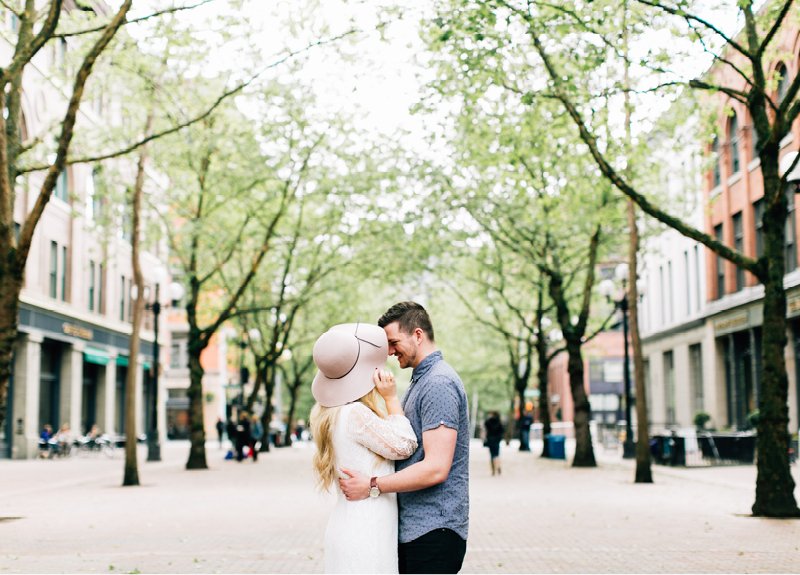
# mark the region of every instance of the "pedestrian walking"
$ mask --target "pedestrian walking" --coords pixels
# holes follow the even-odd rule
[[[524,411],[519,421],[520,431],[520,451],[531,451],[529,443],[530,437],[530,429],[533,423],[533,419],[529,411]]]
[[[500,418],[499,412],[493,411],[485,421],[484,426],[486,433],[485,446],[489,448],[491,468],[493,476],[501,473],[501,468],[499,456],[499,449],[505,430]]]
[[[263,437],[264,429],[259,417],[253,413],[251,420],[250,433],[250,448],[254,462],[258,461],[257,460],[260,443]]]
[[[219,444],[219,448],[222,449],[223,443],[223,439],[224,425],[221,419],[221,418],[218,417],[218,419],[216,423],[216,428],[218,435]]]
[[[245,457],[244,451],[245,447],[249,445],[250,437],[250,423],[248,415],[246,412],[242,411],[239,416],[239,421],[236,427],[236,441],[237,461],[241,462]]]

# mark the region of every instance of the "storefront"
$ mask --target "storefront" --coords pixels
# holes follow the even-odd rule
[[[74,436],[88,432],[95,423],[102,432],[119,433],[124,431],[125,382],[128,366],[129,335],[81,320],[22,304],[19,317],[19,336],[14,353],[14,361],[6,414],[9,425],[4,426],[5,438],[11,437],[10,448],[0,449],[0,457],[31,458],[38,454],[38,437],[45,425],[49,425],[55,430],[67,423]],[[137,383],[137,422],[140,428],[146,421],[149,426],[150,415],[145,416],[146,396],[152,397],[145,372],[151,368],[148,358],[152,356],[153,344],[142,340]]]

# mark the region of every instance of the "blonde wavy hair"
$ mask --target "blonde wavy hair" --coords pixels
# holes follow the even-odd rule
[[[340,411],[343,406],[326,407],[316,404],[311,410],[309,418],[309,424],[314,442],[317,448],[313,458],[313,470],[317,480],[316,488],[330,492],[330,487],[340,478],[337,472],[336,459],[333,444],[333,435]],[[377,389],[374,388],[358,400],[365,405],[381,418],[385,419],[387,415],[385,404]],[[382,457],[376,454],[377,461],[383,461]]]

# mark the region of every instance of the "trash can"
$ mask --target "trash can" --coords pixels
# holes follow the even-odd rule
[[[548,439],[550,442],[550,457],[553,459],[557,459],[566,460],[565,443],[566,437],[564,436],[549,435]]]

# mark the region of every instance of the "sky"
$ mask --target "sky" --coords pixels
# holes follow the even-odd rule
[[[246,31],[253,48],[258,49],[258,61],[241,58],[241,43],[228,43],[215,50],[213,65],[203,72],[210,74],[240,66],[243,76],[277,60],[289,50],[299,50],[322,38],[330,38],[351,29],[360,30],[357,34],[337,43],[345,58],[332,45],[315,47],[293,60],[304,63],[295,74],[314,87],[322,103],[332,110],[357,111],[364,116],[363,126],[388,136],[404,129],[420,140],[432,129],[430,119],[411,115],[410,108],[420,99],[425,81],[430,78],[431,71],[415,62],[415,57],[424,52],[425,47],[417,32],[418,20],[433,17],[431,2],[419,0],[321,0],[310,2],[260,0],[243,0],[250,29]],[[741,27],[735,2],[731,0],[720,2],[708,0],[701,14],[710,18],[729,35]],[[213,0],[202,7],[180,13],[180,18],[199,24],[208,18],[231,11],[229,0]],[[711,65],[711,57],[699,50],[695,56],[687,60],[682,71],[687,78],[701,74]],[[173,5],[171,0],[136,1],[133,16],[143,15],[155,9]],[[404,12],[403,18],[382,16],[390,23],[384,28],[384,37],[375,29],[385,6],[400,6]],[[666,105],[653,100],[652,105],[646,105],[644,115],[653,118],[665,111]],[[265,74],[264,81],[276,79],[290,70],[289,64],[283,64]],[[653,42],[669,42],[668,37],[653,35]],[[191,5],[201,0],[180,0],[174,4]],[[290,21],[303,22],[292,30],[286,23]]]

